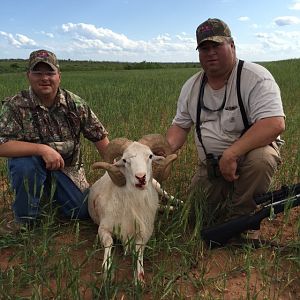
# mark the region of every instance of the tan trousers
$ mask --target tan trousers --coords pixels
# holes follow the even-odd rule
[[[215,179],[208,180],[207,174],[206,165],[200,162],[198,169],[191,182],[191,191],[193,191],[200,188],[205,194],[207,198],[207,204],[210,208],[207,210],[213,212],[218,207],[221,211],[222,216],[226,215],[225,219],[229,219],[255,211],[256,205],[253,199],[254,196],[268,191],[272,178],[281,161],[277,145],[272,146],[268,145],[267,146],[255,149],[247,153],[238,163],[238,170],[239,178],[233,182],[227,182],[222,176]]]

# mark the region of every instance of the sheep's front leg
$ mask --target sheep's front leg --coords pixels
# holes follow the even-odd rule
[[[111,253],[112,249],[113,241],[111,234],[109,231],[99,227],[98,232],[101,242],[105,249],[104,250],[104,256],[102,266],[104,274],[104,278],[106,279],[110,276],[108,276],[112,270],[111,271],[112,263],[112,258]]]
[[[145,284],[145,279],[143,261],[143,255],[145,247],[144,244],[139,244],[137,243],[135,247],[137,255],[137,264],[135,278],[136,282],[138,282],[143,285]]]

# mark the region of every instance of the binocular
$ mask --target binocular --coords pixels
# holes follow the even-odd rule
[[[209,153],[207,154],[206,155],[206,165],[208,177],[210,179],[215,179],[221,176],[221,173],[219,167],[219,160],[221,156],[218,157],[218,158],[213,155],[215,154]]]

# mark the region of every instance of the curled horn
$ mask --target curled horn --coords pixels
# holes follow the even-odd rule
[[[124,150],[133,142],[125,138],[117,138],[113,140],[108,144],[108,145],[105,152],[104,159],[105,162],[98,162],[94,164],[93,164],[92,168],[95,169],[103,169],[107,171],[111,179],[115,184],[119,186],[123,186],[126,184],[126,180],[124,175],[123,174],[119,169],[119,168],[113,165],[115,159],[121,157],[124,151]]]
[[[132,143],[132,141],[127,139],[128,138],[117,138],[110,141],[110,142],[107,147],[105,152],[104,159],[107,162],[112,164],[116,158],[117,158],[123,155],[124,150]]]
[[[176,154],[172,154],[171,148],[170,146],[164,137],[160,134],[149,134],[144,136],[137,142],[139,142],[146,145],[151,149],[154,154],[164,156],[166,159],[162,162],[154,165],[153,168],[153,177],[160,182],[167,179],[170,174],[171,170],[171,163],[178,158]]]
[[[119,168],[115,166],[112,164],[105,162],[97,162],[92,165],[92,169],[103,169],[107,171],[111,179],[115,184],[119,186],[123,186],[126,184],[126,180],[124,175],[120,172]]]

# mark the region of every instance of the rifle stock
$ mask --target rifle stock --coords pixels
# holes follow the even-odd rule
[[[201,229],[201,236],[204,241],[209,245],[213,247],[224,245],[228,242],[229,239],[247,230],[256,230],[260,229],[260,222],[271,214],[271,210],[273,210],[274,214],[277,214],[284,211],[286,204],[290,208],[300,205],[300,193],[294,196],[268,205],[263,208],[257,212],[251,215],[245,215],[229,221],[222,224],[217,225],[207,228]]]

